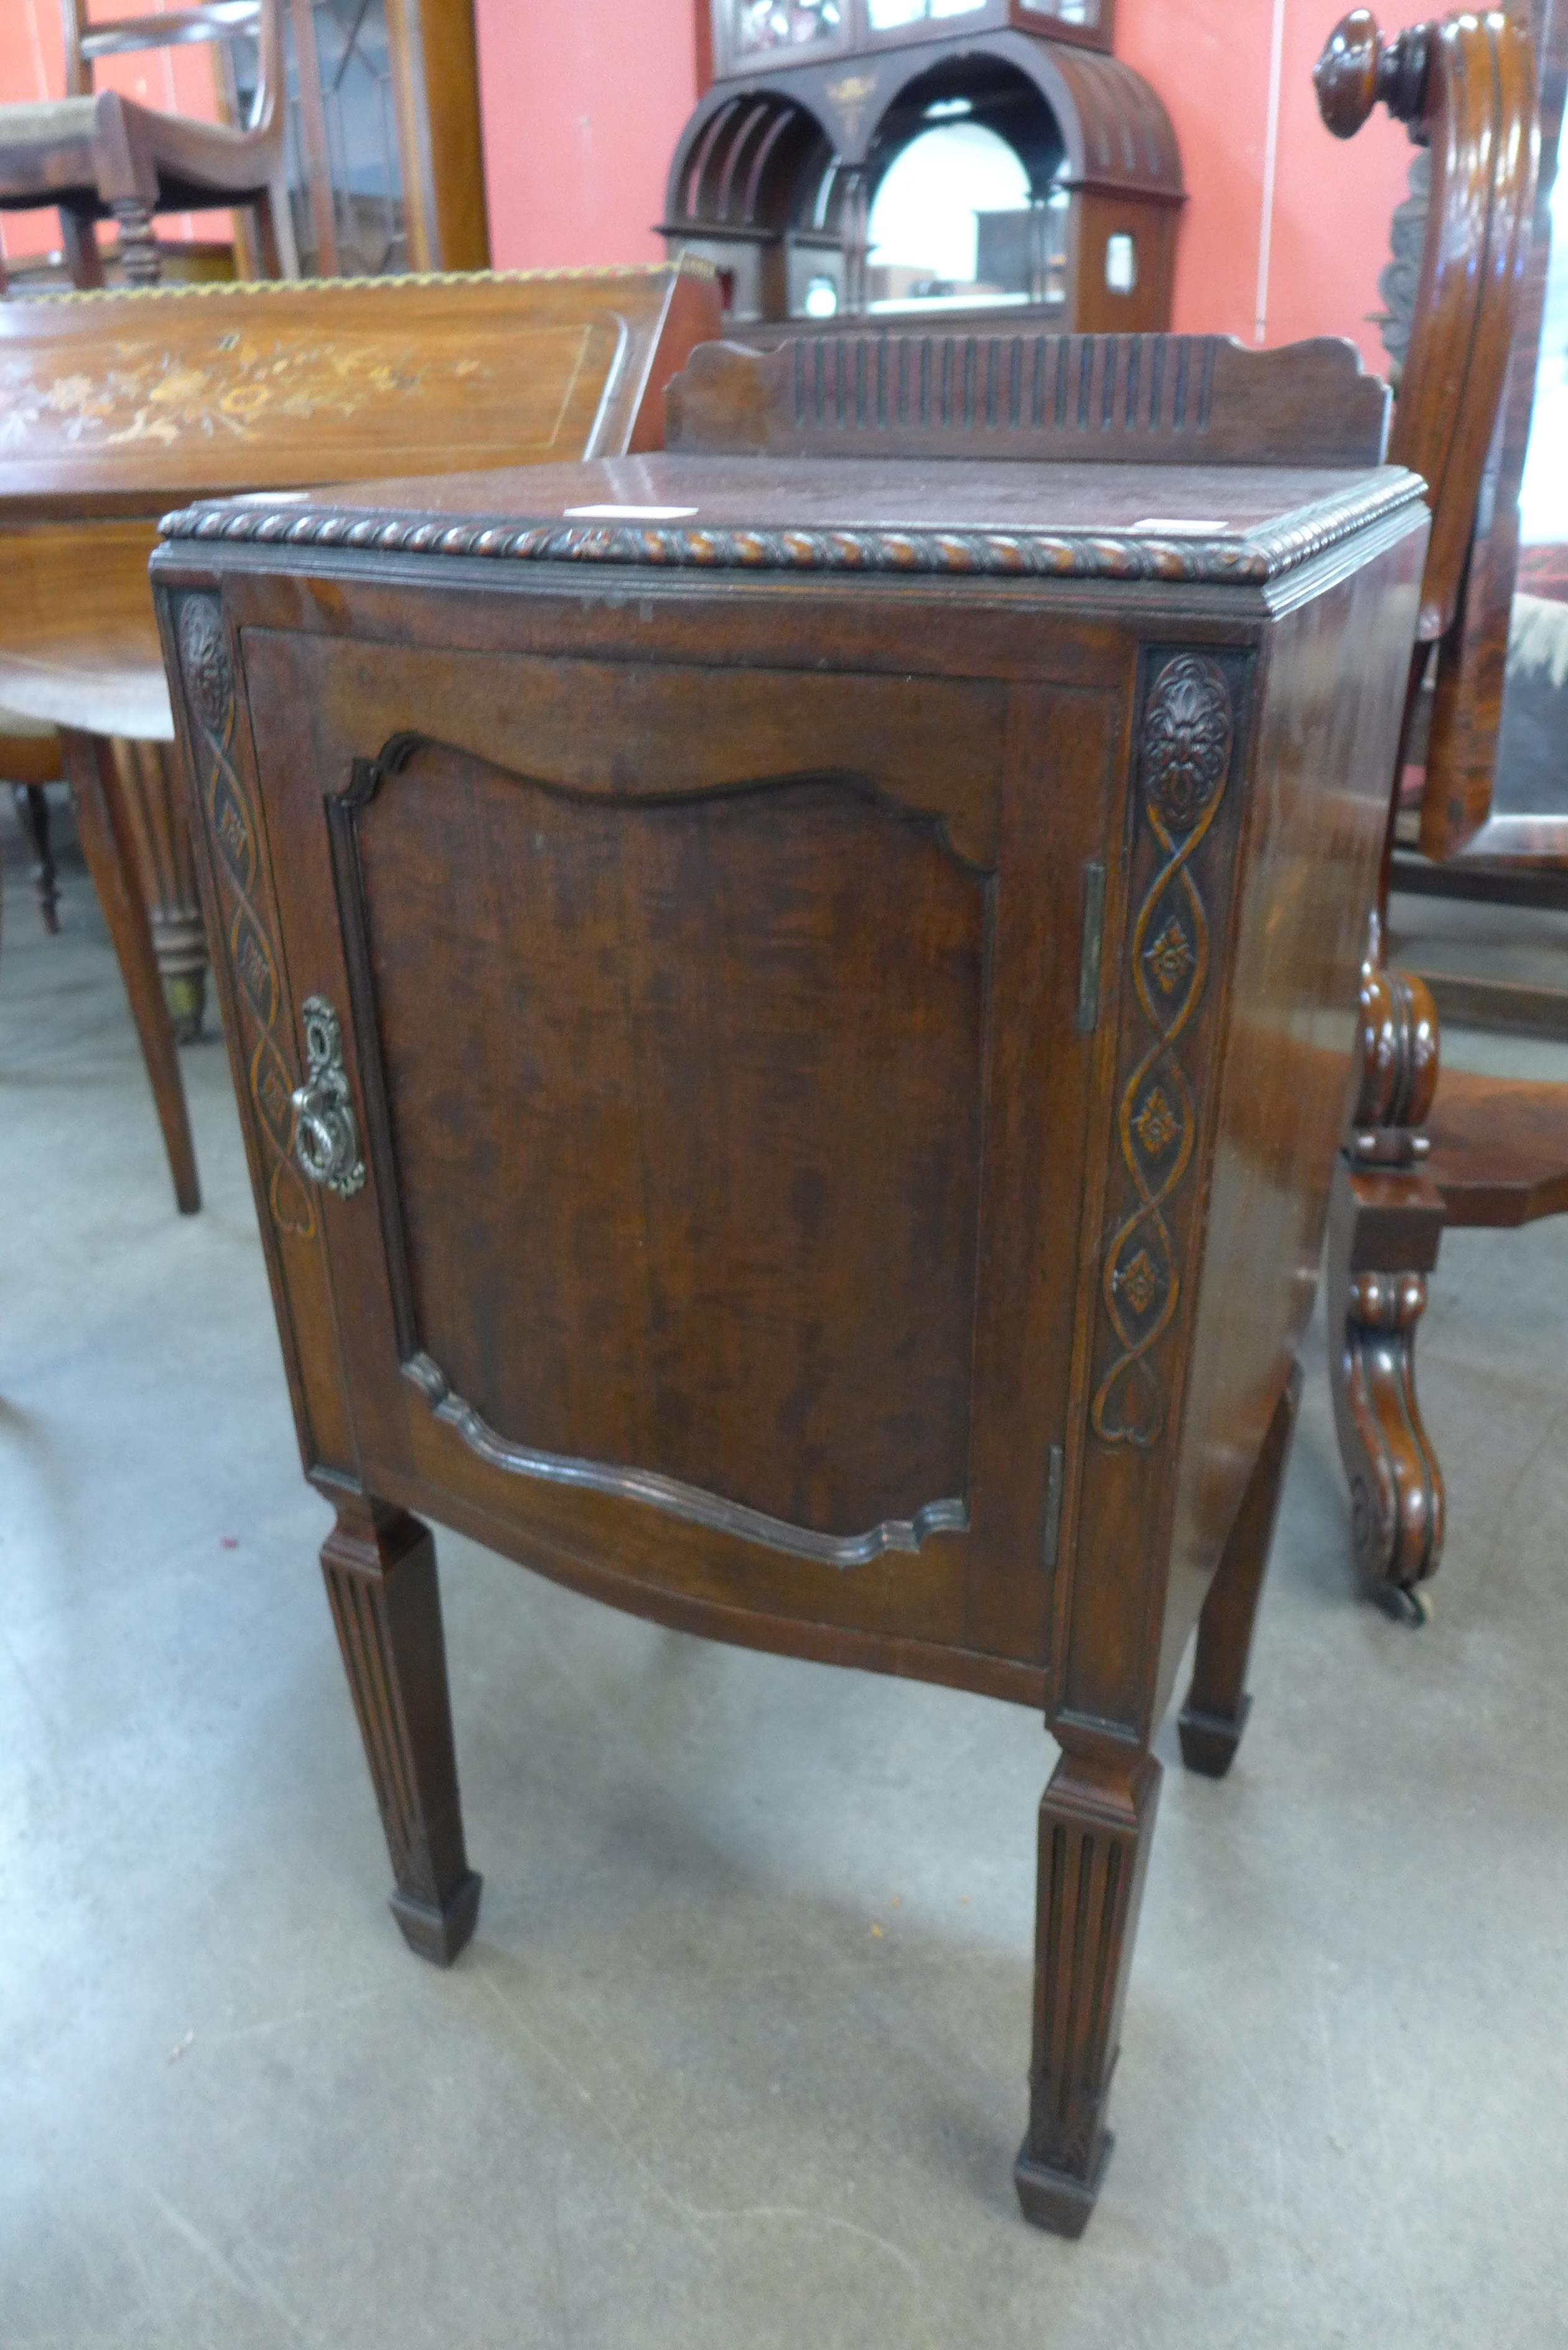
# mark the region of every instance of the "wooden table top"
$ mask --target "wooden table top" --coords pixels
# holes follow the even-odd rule
[[[171,740],[173,727],[147,573],[157,529],[151,521],[115,520],[43,525],[0,534],[0,561],[6,587],[0,607],[0,707],[38,723],[75,725],[97,733],[148,740]]]

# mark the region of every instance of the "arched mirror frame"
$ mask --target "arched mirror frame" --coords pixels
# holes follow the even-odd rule
[[[974,76],[997,75],[1033,87],[1052,128],[1052,168],[1059,151],[1067,205],[1059,277],[1062,299],[1003,307],[1002,315],[1078,331],[1164,331],[1169,324],[1177,224],[1185,197],[1175,133],[1157,92],[1127,65],[1095,51],[1007,28],[936,44],[917,42],[834,63],[806,63],[739,80],[718,78],[686,124],[674,153],[661,228],[671,258],[689,251],[712,262],[726,278],[732,328],[746,339],[773,340],[805,314],[800,288],[817,271],[834,276],[845,324],[867,324],[867,211],[880,167],[891,161],[882,127],[898,117],[911,88],[966,89]],[[775,117],[788,102],[820,129],[831,146],[829,174],[788,187],[776,162],[784,151]],[[944,324],[982,324],[998,317],[998,306],[947,312]],[[880,312],[877,325],[919,314]]]

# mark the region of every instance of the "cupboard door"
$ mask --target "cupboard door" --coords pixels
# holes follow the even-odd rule
[[[257,730],[279,795],[324,798],[337,946],[343,1089],[363,1132],[364,1190],[326,1218],[356,1418],[379,1460],[395,1456],[456,1499],[555,1529],[596,1527],[595,1497],[658,1519],[699,1572],[698,1529],[743,1551],[731,1592],[820,1612],[823,1586],[792,1561],[843,1579],[834,1612],[897,1617],[899,1595],[879,1575],[854,1598],[846,1571],[923,1551],[932,1631],[961,1639],[971,1607],[976,1463],[991,1459],[999,1512],[1039,1482],[1006,1468],[1015,1431],[1047,1476],[1040,1398],[1012,1391],[1026,1357],[1047,1245],[1064,1296],[1076,1262],[1076,1167],[1058,1179],[1069,1212],[1051,1223],[1039,1117],[989,1099],[997,1074],[1040,1069],[1079,1015],[1081,861],[1054,858],[1040,776],[1024,822],[1006,804],[1009,690],[988,682],[490,659],[483,686],[472,657],[357,648],[337,670],[329,641],[247,633],[253,707],[314,713],[310,756]],[[1030,1543],[1019,1645],[1038,1646],[1039,1556]],[[1014,1222],[1022,1261],[986,1239],[986,1198]],[[1011,824],[1025,862],[1004,879],[1001,847]],[[296,997],[324,964],[305,945]]]

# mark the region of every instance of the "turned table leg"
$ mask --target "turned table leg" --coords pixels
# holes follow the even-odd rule
[[[1297,1362],[1277,1404],[1235,1523],[1217,1568],[1199,1618],[1193,1677],[1179,1726],[1183,1760],[1189,1768],[1219,1779],[1230,1770],[1251,1706],[1245,1685],[1258,1606],[1295,1426],[1303,1374]]]
[[[1040,1814],[1034,2009],[1030,2122],[1013,2174],[1025,2219],[1066,2237],[1081,2235],[1093,2208],[1114,2141],[1104,2123],[1161,1776],[1159,1765],[1146,1752],[1113,1765],[1064,1751],[1043,1798]]]
[[[470,1939],[477,1918],[482,1880],[467,1866],[461,1815],[433,1541],[428,1527],[403,1512],[356,1495],[337,1502],[337,1524],[322,1548],[323,1572],[396,1880],[390,1908],[410,1949],[439,1964],[451,1964]]]

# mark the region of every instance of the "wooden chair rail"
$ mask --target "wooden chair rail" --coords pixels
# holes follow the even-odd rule
[[[79,50],[84,59],[94,60],[101,57],[138,52],[151,48],[222,41],[257,27],[263,14],[262,0],[210,0],[210,5],[138,18],[123,18],[109,24],[92,25],[79,35]]]
[[[1341,20],[1314,71],[1320,112],[1334,136],[1352,137],[1379,101],[1433,152],[1431,207],[1414,326],[1390,442],[1390,458],[1420,473],[1429,485],[1434,517],[1418,631],[1425,641],[1437,641],[1452,622],[1489,445],[1505,377],[1534,191],[1537,153],[1534,72],[1528,36],[1516,21],[1491,11],[1408,28],[1386,47],[1370,12],[1360,7]]]

